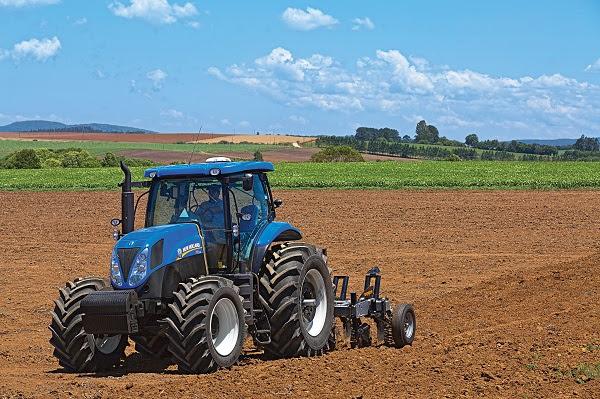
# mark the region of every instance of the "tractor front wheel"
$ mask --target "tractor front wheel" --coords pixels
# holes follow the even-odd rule
[[[58,358],[60,365],[70,372],[90,372],[107,370],[118,364],[124,356],[124,351],[127,344],[127,335],[102,335],[98,336],[85,333],[82,322],[82,313],[80,309],[81,300],[90,293],[104,289],[106,285],[101,278],[89,277],[68,282],[64,288],[59,289],[59,297],[55,302],[55,307],[51,313],[52,321],[49,327],[52,334],[50,341],[54,348],[54,356]]]
[[[143,355],[154,358],[165,359],[170,358],[170,354],[168,350],[168,340],[165,336],[161,335],[138,335],[129,337],[134,341],[135,345],[135,350]]]
[[[245,334],[245,319],[242,299],[239,295],[238,289],[229,279],[213,276],[194,278],[186,283],[180,283],[178,289],[174,294],[174,301],[169,306],[169,314],[166,320],[169,327],[167,334],[169,341],[169,350],[177,363],[179,370],[188,373],[207,373],[215,371],[219,367],[229,367],[236,363],[241,353]]]

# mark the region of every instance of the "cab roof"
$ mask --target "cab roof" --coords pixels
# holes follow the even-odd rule
[[[242,173],[261,172],[269,172],[274,170],[273,164],[269,162],[259,161],[246,161],[234,162],[229,161],[225,162],[209,162],[193,164],[185,164],[161,166],[146,169],[143,176],[147,178],[178,176],[211,176],[230,175]],[[209,172],[214,169],[220,170],[216,175]]]

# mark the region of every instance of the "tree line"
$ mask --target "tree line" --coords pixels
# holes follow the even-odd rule
[[[516,140],[509,141],[485,140],[480,141],[477,135],[473,133],[466,136],[464,143],[456,140],[452,140],[440,135],[439,131],[434,125],[430,125],[423,119],[416,124],[414,139],[408,135],[401,136],[398,130],[386,127],[382,128],[358,127],[353,136],[320,136],[315,143],[319,146],[348,146],[363,152],[394,155],[411,158],[445,159],[454,158],[469,160],[475,159],[492,160],[511,160],[516,159],[515,153],[523,154],[520,159],[531,161],[544,160],[592,160],[599,157],[593,152],[600,152],[600,144],[596,138],[581,136],[574,145],[566,148],[560,148],[555,146],[521,142]],[[416,144],[435,145],[436,147],[414,145]],[[455,147],[456,148],[446,148],[436,146]]]

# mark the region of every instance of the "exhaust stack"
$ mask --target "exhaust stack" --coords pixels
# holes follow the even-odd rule
[[[120,161],[120,167],[124,174],[124,179],[121,184],[122,192],[122,214],[121,218],[122,228],[122,234],[124,235],[134,230],[134,221],[135,217],[134,210],[134,195],[131,189],[131,173],[126,164],[122,161]]]

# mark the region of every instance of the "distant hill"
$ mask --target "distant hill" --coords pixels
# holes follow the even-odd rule
[[[577,139],[527,139],[523,140],[517,140],[520,142],[528,144],[534,144],[554,146],[567,146],[575,144],[576,140]]]
[[[152,131],[133,127],[95,123],[91,123],[68,125],[63,123],[51,121],[37,120],[33,120],[29,121],[21,121],[12,123],[4,126],[0,126],[0,132],[57,132],[89,132],[112,133],[152,133]]]

